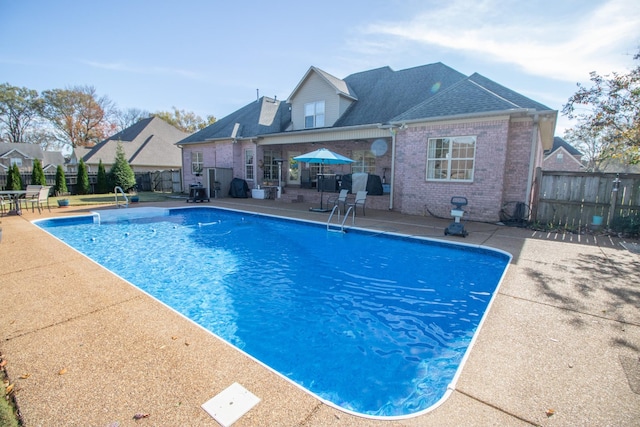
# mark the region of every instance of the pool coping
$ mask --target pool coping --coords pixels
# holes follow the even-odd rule
[[[199,406],[236,380],[263,400],[233,425],[459,425],[507,424],[512,425],[633,425],[640,416],[640,397],[630,386],[629,372],[620,361],[637,360],[640,343],[640,320],[634,295],[638,288],[628,274],[638,275],[639,256],[623,249],[618,238],[546,234],[482,223],[465,223],[470,234],[462,243],[495,247],[514,255],[450,398],[433,411],[416,418],[374,422],[338,411],[294,388],[245,357],[226,349],[147,297],[126,289],[110,276],[100,273],[77,257],[69,254],[27,221],[44,216],[28,213],[21,217],[2,217],[4,233],[0,248],[5,306],[0,316],[1,352],[8,362],[6,369],[18,389],[16,396],[27,424],[105,425],[116,421],[123,425],[218,425]],[[358,226],[388,231],[409,230],[412,235],[438,238],[449,221],[367,209],[367,217],[357,217]],[[305,212],[302,207],[261,201],[222,199],[210,205],[317,220],[318,213]],[[618,296],[594,286],[590,293],[581,292],[577,283],[585,277],[606,286],[601,278],[604,267],[619,273],[605,275],[607,287],[616,287]],[[72,210],[53,209],[51,216],[72,215],[88,208]],[[95,352],[77,355],[78,341]],[[115,360],[123,369],[115,376],[112,366]],[[133,420],[137,412],[150,414],[148,418]],[[158,367],[157,351],[162,353],[164,367]],[[442,240],[457,241],[462,238],[442,236]],[[184,403],[174,406],[169,403],[179,398]],[[214,365],[210,372],[201,371],[206,365]],[[111,381],[100,386],[99,377]],[[161,206],[181,206],[180,201]],[[166,390],[169,377],[172,381],[171,390]],[[11,255],[28,253],[37,257]]]

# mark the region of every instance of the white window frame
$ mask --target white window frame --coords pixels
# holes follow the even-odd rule
[[[244,161],[245,165],[245,180],[254,180],[255,174],[255,155],[254,150],[250,149],[245,149]]]
[[[376,156],[370,151],[372,150],[353,150],[351,156],[354,161],[351,165],[351,173],[365,173],[374,174],[376,167]]]
[[[304,106],[304,129],[314,128],[325,127],[325,101],[315,101],[317,102],[306,103]]]
[[[263,155],[263,179],[267,181],[274,181],[278,180],[278,172],[279,170],[278,165],[275,159],[280,157],[279,154],[274,151],[270,150],[264,150]]]
[[[192,173],[197,176],[201,175],[203,171],[203,152],[199,151],[192,151],[191,154],[191,161]]]
[[[477,140],[476,136],[456,136],[452,137],[447,137],[429,138],[427,144],[426,181],[452,182],[473,182],[475,167],[475,156],[477,144]]]
[[[16,165],[20,168],[21,168],[23,164],[22,159],[21,157],[13,157],[11,158],[10,159],[10,165],[12,168],[15,164]]]

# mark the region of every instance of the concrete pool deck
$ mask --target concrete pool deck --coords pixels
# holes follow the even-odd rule
[[[91,207],[59,209],[0,218],[2,229],[0,281],[0,350],[26,426],[218,426],[200,406],[236,381],[262,400],[233,426],[521,426],[639,426],[640,414],[640,257],[635,251],[638,241],[603,236],[544,233],[483,223],[465,223],[469,236],[462,238],[442,235],[448,220],[371,210],[356,218],[356,226],[498,248],[513,254],[513,260],[452,393],[444,403],[427,414],[404,420],[376,421],[347,414],[320,401],[48,235],[29,222],[34,219],[86,213]],[[328,214],[308,212],[308,204],[249,199],[216,199],[203,204],[325,222]],[[188,206],[184,200],[143,206]],[[137,421],[134,416],[149,415]]]

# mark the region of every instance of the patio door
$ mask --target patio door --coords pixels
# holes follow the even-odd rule
[[[301,180],[300,179],[300,170],[301,164],[293,158],[302,154],[296,151],[291,151],[287,153],[288,163],[286,164],[287,170],[287,183],[290,184],[300,185]]]

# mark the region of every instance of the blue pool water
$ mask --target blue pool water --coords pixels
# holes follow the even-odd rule
[[[421,412],[439,403],[447,395],[510,259],[509,255],[496,251],[352,230],[345,234],[329,232],[321,225],[202,207],[183,209],[141,209],[142,218],[136,218],[137,208],[100,213],[100,223],[95,216],[52,219],[35,222],[42,228],[177,311],[323,399],[351,412],[379,417],[400,417]]]

